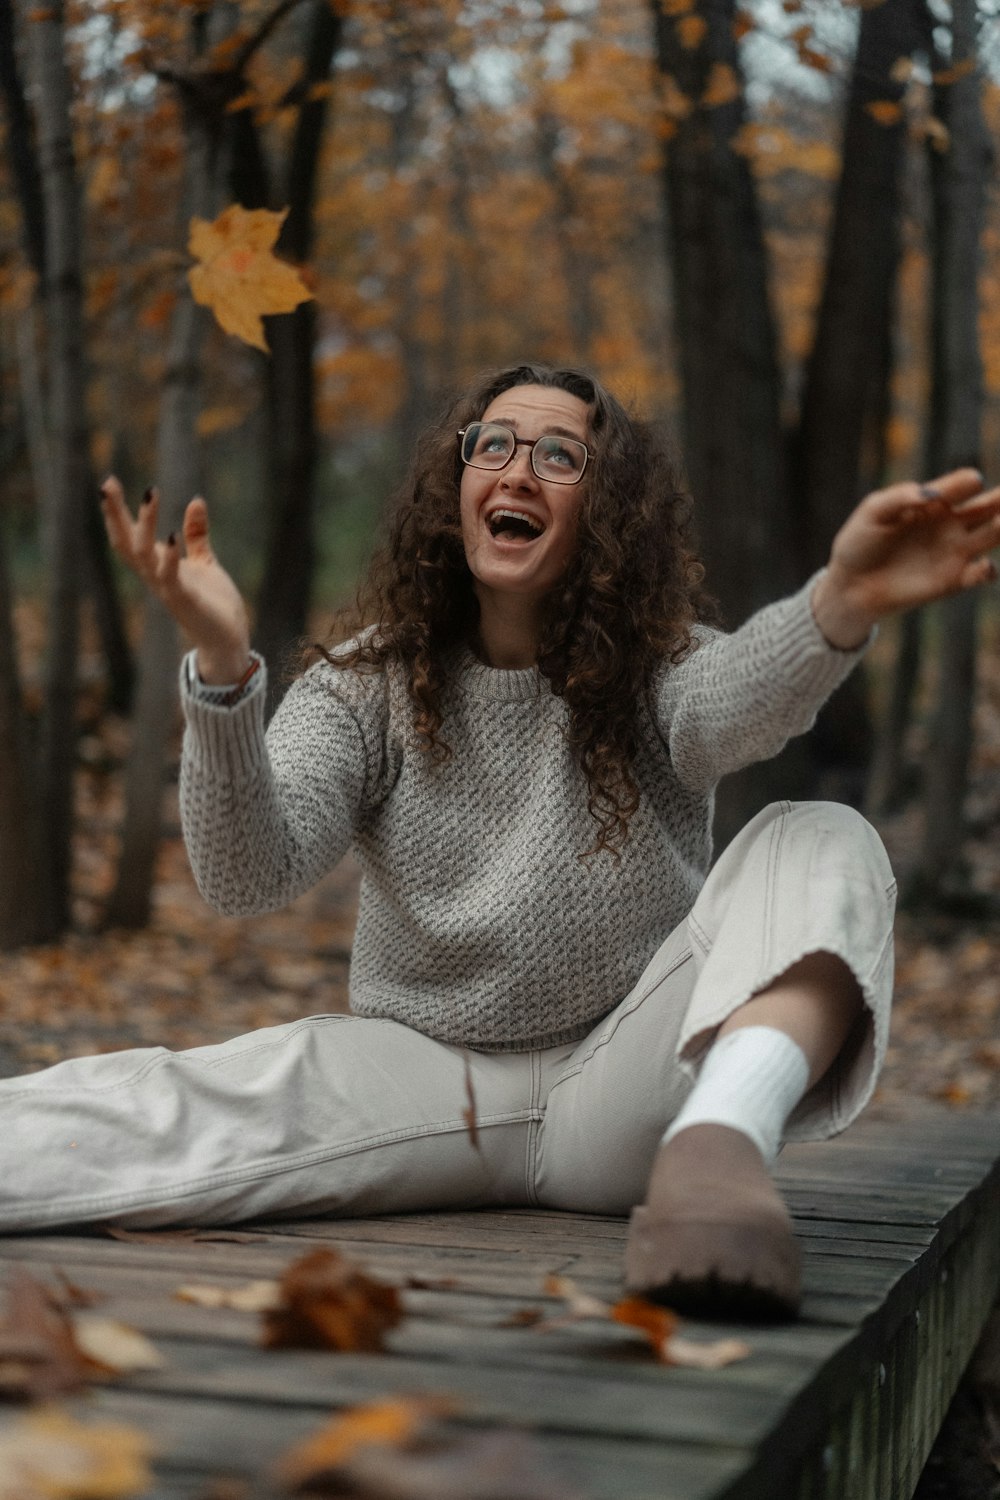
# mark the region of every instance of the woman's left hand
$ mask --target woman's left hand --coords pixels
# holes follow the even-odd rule
[[[994,580],[998,572],[987,554],[1000,544],[1000,488],[984,491],[982,475],[972,468],[955,470],[925,485],[902,483],[866,496],[835,536],[828,567],[813,591],[812,606],[816,622],[829,643],[844,650],[862,645],[876,622],[884,617]]]

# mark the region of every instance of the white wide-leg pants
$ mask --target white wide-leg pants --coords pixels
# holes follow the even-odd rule
[[[715,1032],[731,1012],[808,952],[839,954],[856,976],[866,1002],[862,1021],[834,1065],[793,1114],[787,1138],[821,1138],[845,1128],[873,1091],[886,1048],[892,984],[893,876],[878,836],[858,814],[835,803],[780,803],[764,809],[722,853],[687,919],[663,942],[635,987],[582,1041],[549,1049],[509,1054],[467,1053],[390,1020],[322,1015],[179,1053],[152,1048],[75,1059],[0,1085],[0,1229],[8,1231],[99,1221],[128,1225],[217,1224],[264,1216],[350,1215],[505,1204],[623,1214],[642,1199],[658,1141],[682,1103]],[[478,1147],[466,1127],[468,1064],[475,1101]]]

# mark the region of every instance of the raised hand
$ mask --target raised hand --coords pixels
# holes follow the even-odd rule
[[[239,681],[248,667],[250,642],[248,610],[235,583],[219,563],[210,544],[207,507],[201,498],[192,499],[185,511],[181,539],[173,534],[165,541],[156,540],[158,497],[155,490],[147,491],[135,519],[128,510],[120,482],[111,475],[101,486],[102,509],[110,542],[115,552],[165,606],[196,647],[199,676],[207,683],[231,683]]]
[[[812,606],[818,625],[831,644],[847,649],[860,645],[879,618],[989,582],[998,574],[988,554],[1000,544],[1000,488],[984,491],[982,476],[972,468],[954,470],[926,485],[905,482],[871,494],[860,503],[834,539],[828,568],[813,591]]]

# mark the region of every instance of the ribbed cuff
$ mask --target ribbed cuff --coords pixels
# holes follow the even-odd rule
[[[180,676],[181,701],[186,720],[185,755],[198,770],[233,777],[252,775],[266,759],[264,739],[264,708],[266,697],[267,669],[263,661],[236,703],[229,707],[211,699],[213,695],[232,691],[224,685],[218,688],[198,682],[193,651],[182,661]]]

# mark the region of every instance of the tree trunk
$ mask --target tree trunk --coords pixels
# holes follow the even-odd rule
[[[84,370],[82,232],[79,193],[71,125],[71,82],[66,65],[62,0],[57,1],[32,19],[31,32],[35,101],[46,223],[46,304],[50,358],[49,411],[51,482],[47,593],[47,635],[44,702],[39,754],[41,802],[51,892],[50,907],[53,922],[60,928],[69,921],[69,880],[76,732],[75,718],[80,596],[79,563],[85,540],[83,506],[96,502],[87,489],[86,379]]]
[[[655,0],[652,5],[659,71],[694,106],[674,123],[674,133],[665,140],[663,176],[675,322],[683,388],[683,438],[688,479],[693,492],[709,586],[720,598],[727,621],[736,625],[761,605],[785,593],[796,580],[794,561],[789,555],[780,399],[781,381],[760,214],[750,165],[730,144],[746,117],[743,90],[728,102],[709,107],[701,103],[713,67],[723,66],[739,79],[739,59],[732,29],[737,10],[733,0],[706,0],[698,10],[708,29],[698,48],[682,46],[676,23]]]
[[[793,489],[799,516],[800,553],[806,574],[825,563],[833,537],[860,497],[882,481],[880,458],[892,359],[891,330],[900,250],[900,183],[908,127],[902,105],[906,82],[893,73],[898,60],[930,45],[930,26],[924,0],[891,0],[862,12],[845,122],[842,163],[817,328],[806,372],[800,420],[792,447]],[[862,801],[874,740],[865,675],[860,669],[852,674],[822,710],[812,740],[822,792],[856,804]],[[876,101],[899,107],[899,118],[882,123],[869,111]]]
[[[306,631],[315,563],[316,468],[318,450],[314,359],[318,319],[316,303],[302,303],[292,314],[268,322],[268,337],[272,352],[268,367],[268,401],[271,462],[269,478],[270,506],[265,567],[258,598],[255,643],[273,668],[271,704],[280,696],[282,667]],[[301,105],[283,185],[289,209],[277,250],[299,264],[307,261],[312,251],[317,176],[321,145],[328,114],[327,96],[307,97],[311,85],[327,83],[343,29],[343,18],[327,0],[316,0],[310,11],[303,84],[306,95]]]
[[[115,887],[109,902],[106,921],[111,925],[137,929],[149,922],[155,862],[160,837],[166,748],[176,720],[178,641],[175,624],[162,605],[149,599],[140,654],[139,675],[131,745],[125,781],[125,811],[121,854]],[[181,286],[172,319],[157,442],[157,473],[162,525],[168,533],[179,530],[187,502],[201,489],[201,447],[196,428],[201,396],[200,355],[207,319],[206,311],[194,303],[186,286]],[[185,223],[191,214],[210,219],[214,214],[216,144],[201,123],[189,117]]]
[[[932,474],[980,461],[983,377],[978,328],[978,290],[986,185],[994,156],[981,109],[981,79],[977,68],[961,75],[961,65],[976,58],[976,18],[974,0],[954,0],[952,7],[952,54],[949,68],[956,81],[936,85],[935,112],[950,134],[946,151],[931,149],[934,243],[932,285],[932,387],[927,470]],[[924,840],[912,896],[939,900],[963,889],[966,879],[962,858],[966,829],[964,805],[971,751],[978,595],[964,594],[938,605],[942,625],[938,679],[926,779]]]
[[[0,880],[0,950],[43,940],[55,932],[44,865],[42,831],[38,814],[40,805],[29,740],[28,725],[23,712],[16,655],[13,604],[2,531],[0,534],[0,769]]]
[[[781,380],[760,211],[749,162],[730,145],[746,114],[733,26],[737,10],[732,0],[707,0],[698,9],[708,28],[698,48],[681,46],[676,21],[652,0],[658,65],[668,92],[678,91],[692,108],[674,112],[664,149],[663,182],[675,328],[683,392],[683,441],[688,481],[694,495],[701,550],[707,566],[707,586],[720,598],[726,622],[734,626],[762,605],[791,591],[801,579],[791,537],[781,412]],[[715,839],[719,848],[761,807],[778,796],[798,798],[810,794],[810,753],[800,739],[779,756],[723,781],[717,800]],[[732,70],[725,76],[739,81],[739,92],[728,102],[713,106],[701,104],[713,67]]]

